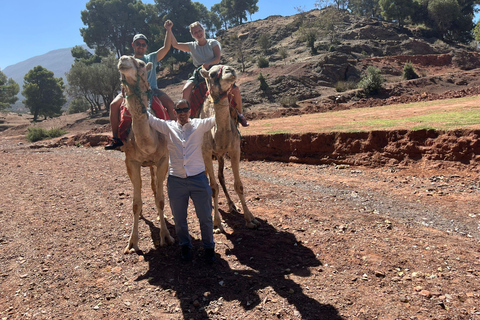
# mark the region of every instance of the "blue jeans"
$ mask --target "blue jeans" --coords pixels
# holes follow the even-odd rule
[[[176,233],[179,239],[180,246],[186,245],[192,248],[191,239],[188,229],[187,212],[190,197],[193,201],[197,217],[200,223],[201,235],[204,248],[214,248],[212,210],[212,191],[207,178],[206,174],[203,172],[197,175],[185,178],[181,178],[169,175],[167,182],[167,186],[170,206],[174,219]]]

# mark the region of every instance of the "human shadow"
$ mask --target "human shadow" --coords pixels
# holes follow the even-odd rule
[[[243,215],[236,212],[228,213],[221,211],[224,220],[234,232],[226,235],[229,241],[224,255],[233,256],[229,263],[217,254],[217,261],[212,267],[203,262],[201,249],[194,251],[194,260],[189,263],[181,263],[178,258],[179,254],[178,245],[153,249],[143,254],[146,261],[150,264],[146,273],[138,277],[136,281],[146,280],[151,284],[166,290],[174,291],[185,319],[208,319],[214,316],[207,313],[206,308],[210,303],[216,304],[222,299],[226,301],[238,301],[246,311],[258,306],[262,309],[269,300],[268,292],[262,301],[259,295],[260,290],[273,290],[278,295],[286,299],[300,314],[302,319],[313,320],[332,320],[343,319],[332,305],[321,303],[308,295],[308,286],[302,286],[291,279],[292,275],[306,277],[311,275],[310,268],[322,265],[312,250],[301,244],[292,233],[277,229],[265,221],[261,220],[261,225],[257,230],[246,229]],[[153,239],[158,236],[159,230],[154,224],[146,221],[150,228]],[[192,239],[194,248],[201,248],[202,244],[199,239]],[[221,306],[215,309],[221,316]]]

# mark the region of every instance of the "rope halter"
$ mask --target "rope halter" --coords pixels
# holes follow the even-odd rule
[[[127,82],[124,76],[122,74],[122,84],[126,85],[132,92],[131,94],[126,94],[125,97],[127,99],[133,96],[135,96],[139,99],[141,106],[142,113],[147,113],[147,108],[144,104],[142,99],[142,95],[146,95],[150,101],[151,97],[152,99],[152,91],[148,85],[148,89],[144,92],[141,91],[140,86],[140,81],[142,80],[139,74],[137,74],[137,80],[135,84],[135,86],[133,86]]]

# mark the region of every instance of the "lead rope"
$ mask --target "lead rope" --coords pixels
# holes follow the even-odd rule
[[[142,109],[142,113],[147,113],[147,109],[145,105],[143,104],[142,95],[143,94],[147,95],[149,101],[152,97],[152,91],[150,88],[145,92],[141,92],[140,87],[140,82],[141,80],[140,75],[137,75],[137,79],[135,87],[133,87],[124,79],[122,79],[122,83],[128,87],[133,93],[129,95],[127,93],[125,96],[127,99],[133,96],[137,96],[140,101],[140,102]]]

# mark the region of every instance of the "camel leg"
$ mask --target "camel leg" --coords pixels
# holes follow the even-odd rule
[[[256,228],[260,223],[253,215],[247,207],[245,198],[244,193],[243,185],[240,176],[239,170],[240,166],[239,161],[240,163],[240,148],[236,148],[237,151],[229,152],[231,160],[231,164],[232,170],[234,177],[234,188],[240,199],[242,205],[245,221],[246,219],[246,226],[249,228]]]
[[[212,155],[209,151],[204,154],[204,160],[206,172],[207,173],[212,191],[212,195],[214,203],[214,215],[213,224],[214,228],[218,228],[223,234],[225,231],[222,225],[218,207],[219,187],[215,177],[213,164]]]
[[[141,189],[142,185],[141,176],[140,172],[142,167],[139,164],[126,160],[127,171],[131,181],[133,185],[134,192],[133,201],[133,222],[132,229],[128,244],[124,251],[125,254],[133,253],[139,251],[138,242],[139,239],[138,234],[138,229],[139,219],[141,215],[142,209]]]
[[[229,194],[225,184],[225,180],[224,171],[225,160],[223,156],[218,156],[218,179],[226,197],[229,208],[229,212],[233,212],[233,211],[237,212],[237,209]]]
[[[163,160],[159,166],[157,166],[155,174],[152,174],[152,179],[155,177],[155,183],[152,181],[152,186],[154,186],[155,203],[157,208],[158,217],[157,217],[160,223],[160,246],[164,246],[168,244],[173,244],[175,240],[171,236],[169,232],[165,220],[164,213],[165,199],[164,201],[163,184],[164,180],[167,174],[168,166],[168,161],[164,156]],[[154,171],[152,166],[150,170]]]

